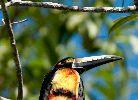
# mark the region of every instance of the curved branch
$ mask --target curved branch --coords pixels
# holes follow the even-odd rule
[[[21,67],[21,63],[20,62],[18,50],[16,46],[16,42],[14,36],[13,30],[12,29],[12,25],[11,25],[9,17],[7,11],[4,1],[5,0],[0,0],[0,3],[1,5],[4,18],[4,20],[7,32],[8,32],[9,36],[12,49],[14,60],[16,67],[16,71],[18,86],[18,95],[17,100],[22,100],[23,98],[23,88],[22,90],[23,86],[23,80]]]
[[[11,1],[13,2],[7,2],[6,5],[7,7],[12,6],[21,6],[32,7],[36,7],[49,8],[61,10],[77,11],[80,12],[89,12],[98,13],[105,12],[116,13],[120,13],[133,12],[138,11],[138,7],[134,6],[136,5],[125,7],[82,7],[82,8],[78,6],[67,6],[62,4],[49,2],[40,2],[24,1],[17,2]]]

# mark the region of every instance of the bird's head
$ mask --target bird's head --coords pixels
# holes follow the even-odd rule
[[[123,58],[118,56],[112,55],[104,55],[100,56],[94,56],[88,57],[78,58],[68,57],[61,60],[57,63],[56,62],[55,68],[59,69],[60,68],[72,68],[76,70],[81,74],[84,72],[88,70],[104,64],[112,62],[123,59]]]
[[[40,92],[39,100],[51,100],[55,98],[57,100],[61,100],[61,98],[65,100],[67,100],[67,98],[72,98],[71,100],[78,100],[80,98],[84,98],[83,95],[83,84],[80,78],[79,74],[83,74],[82,73],[87,71],[88,70],[101,65],[104,64],[119,60],[123,59],[123,58],[118,56],[112,55],[103,55],[101,56],[96,56],[88,57],[78,58],[68,57],[61,60],[55,64],[54,69],[49,72],[50,73],[46,75],[42,84],[42,86]],[[76,99],[72,99],[74,98],[78,98]],[[44,99],[45,98],[47,99]]]

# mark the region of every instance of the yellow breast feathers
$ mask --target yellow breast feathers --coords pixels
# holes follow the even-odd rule
[[[77,96],[74,98],[78,98],[78,92],[79,86],[80,78],[79,74],[76,70],[68,68],[65,68],[57,70],[54,77],[52,81],[52,90],[57,91],[55,90],[63,89],[64,91],[68,91],[74,95],[75,96]]]

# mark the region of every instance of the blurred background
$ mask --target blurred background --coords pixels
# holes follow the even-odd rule
[[[112,33],[110,35],[108,34],[109,30],[114,23],[114,20],[124,16],[130,15],[132,13],[85,13],[65,11],[54,10],[50,9],[38,8],[30,7],[32,8],[22,7],[9,7],[8,10],[11,21],[18,21],[23,19],[27,19],[27,21],[19,24],[14,24],[13,27],[14,32],[17,43],[17,47],[19,51],[23,72],[24,86],[24,100],[38,100],[41,84],[45,74],[50,70],[55,63],[65,57],[71,56],[72,57],[82,57],[100,55],[104,54],[109,54],[121,56],[125,58],[125,60],[112,63],[95,68],[83,74],[82,78],[84,82],[86,100],[138,100],[138,36],[138,24],[136,21],[132,21],[123,25]],[[12,53],[9,41],[8,35],[4,26],[0,27],[0,96],[1,96],[15,100],[16,96],[17,86],[15,66],[13,60]],[[81,7],[86,6],[93,6],[97,7],[102,6],[122,6],[122,0],[42,0],[47,1],[65,4],[69,6],[76,5]],[[124,6],[133,5],[133,0],[125,0]],[[1,10],[0,12],[0,21],[3,18]],[[41,0],[33,0],[36,1],[43,1]],[[2,21],[0,23],[2,25]]]

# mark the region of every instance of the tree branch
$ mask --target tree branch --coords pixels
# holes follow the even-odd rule
[[[11,25],[16,24],[22,23],[26,21],[27,21],[27,19],[23,19],[23,20],[16,21],[11,23]],[[4,26],[5,24],[4,19],[2,19],[3,24],[1,25],[0,26]]]
[[[19,6],[34,7],[50,8],[54,9],[63,10],[75,11],[82,12],[89,12],[98,13],[105,12],[116,13],[120,13],[133,12],[138,11],[138,7],[134,6],[136,5],[125,7],[82,7],[82,8],[78,6],[69,6],[71,7],[62,4],[49,2],[40,2],[24,1],[17,2],[11,1],[13,2],[7,2],[6,5],[7,7],[11,6],[15,6],[15,7]]]
[[[18,51],[16,45],[16,40],[15,42],[14,34],[12,29],[12,25],[11,25],[7,10],[5,5],[4,0],[0,0],[0,3],[1,5],[4,18],[5,25],[8,33],[9,35],[11,45],[13,54],[14,60],[16,67],[16,71],[18,86],[18,93],[17,100],[22,100],[23,98],[23,88],[22,90],[23,86],[23,80],[21,67]]]

